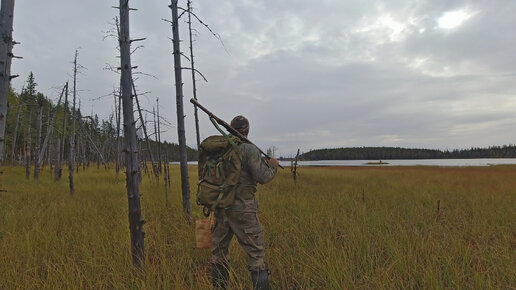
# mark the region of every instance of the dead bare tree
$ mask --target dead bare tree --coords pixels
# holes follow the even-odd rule
[[[83,142],[82,147],[82,153],[83,151],[81,162],[82,160],[82,166],[84,172],[86,170],[87,160],[87,142]]]
[[[23,103],[23,96],[24,88],[22,88],[21,93],[19,97],[19,101],[17,109],[17,114],[14,131],[11,152],[11,166],[13,166],[14,165],[15,153],[17,142],[18,130],[21,110]]]
[[[40,150],[35,152],[37,153],[36,157],[37,161],[35,163],[34,175],[34,179],[38,179],[40,167],[44,157],[44,154],[48,145],[53,129],[53,123],[57,113],[59,105],[61,104],[61,101],[65,91],[65,87],[63,87],[63,89],[61,93],[56,107],[50,118],[49,116],[49,124],[47,132]]]
[[[136,102],[140,120],[141,122],[147,147],[148,153],[150,158],[153,171],[155,178],[159,180],[159,174],[158,170],[152,151],[150,144],[149,138],[147,132],[146,125],[144,121],[141,108],[139,102],[138,97],[134,83],[134,80],[132,80],[132,87],[134,95],[133,96]]]
[[[120,0],[119,4],[120,18],[120,28],[119,41],[121,65],[121,86],[123,106],[124,124],[124,140],[125,146],[124,151],[126,155],[126,184],[128,197],[129,213],[129,222],[131,241],[131,248],[133,261],[133,265],[138,269],[143,270],[145,261],[144,246],[144,236],[143,227],[144,221],[141,216],[141,211],[139,187],[138,176],[140,171],[138,159],[138,147],[134,117],[132,91],[131,41],[129,30],[129,0]]]
[[[163,168],[164,168],[163,176],[164,176],[165,195],[166,206],[167,204],[168,206],[168,189],[170,186],[170,180],[169,167],[168,154],[166,149],[165,151],[164,164]]]
[[[82,145],[85,141],[83,140],[87,139],[83,136],[83,132],[82,127],[83,127],[82,122],[83,117],[81,113],[81,101],[79,98],[79,103],[78,108],[76,114],[77,127],[75,131],[76,131],[75,146],[75,169],[76,173],[79,173],[80,166],[81,160],[82,153],[83,155],[82,149]]]
[[[56,151],[54,169],[54,180],[58,180],[59,169],[58,164],[59,166],[59,159],[61,155],[61,140],[59,136],[58,136],[56,140]]]
[[[75,173],[79,172],[80,153],[81,154],[80,150],[81,134],[81,129],[80,131],[81,125],[81,115],[80,111],[81,105],[80,98],[77,110],[75,113],[76,118],[73,120],[78,123],[77,124],[74,129],[75,134],[74,145],[75,146],[74,151],[74,165]]]
[[[70,195],[74,195],[74,181],[73,177],[74,171],[75,156],[74,149],[75,151],[76,117],[76,110],[77,88],[77,63],[78,51],[76,48],[74,60],[73,65],[74,63],[73,76],[73,90],[72,94],[73,98],[73,104],[71,113],[72,115],[72,129],[69,140],[69,155],[68,159],[69,179],[69,185]]]
[[[0,162],[3,161],[5,144],[5,133],[7,117],[7,101],[9,90],[10,80],[16,76],[11,76],[11,64],[13,56],[12,49],[15,42],[12,40],[13,23],[14,11],[14,0],[1,0],[0,21]]]
[[[293,167],[292,174],[295,185],[297,182],[297,168],[298,160],[300,153],[300,149],[298,149],[297,152],[294,163],[293,162]]]
[[[197,99],[196,80],[195,75],[196,71],[195,70],[194,60],[193,47],[192,24],[191,15],[192,17],[192,4],[190,0],[187,1],[188,19],[189,36],[190,50],[190,59],[191,67],[192,83],[193,97],[196,101]],[[199,119],[198,117],[198,108],[194,105],[194,113],[196,133],[197,148],[199,151],[200,141]]]
[[[162,168],[161,164],[162,160],[161,145],[161,135],[160,122],[159,103],[159,98],[156,99],[157,105],[157,143],[158,149],[157,147],[158,154],[159,170],[160,174],[162,172]]]
[[[44,98],[43,96],[39,96],[38,98],[38,102],[39,106],[38,113],[36,129],[37,129],[35,144],[35,153],[38,154],[40,150],[41,142],[42,127],[43,105]],[[39,166],[40,168],[39,160],[36,155],[36,158],[34,158],[34,179],[38,179],[39,177]]]
[[[97,152],[99,159],[102,163],[106,170],[108,168],[106,161],[102,152],[97,146],[92,138],[89,133],[85,130],[81,130],[84,134],[88,138],[89,142],[95,150]]]
[[[27,130],[27,131],[24,154],[25,158],[26,179],[30,179],[30,174],[31,154],[31,127],[32,113],[32,109],[29,114],[29,117],[26,124]]]
[[[68,107],[68,98],[69,90],[68,88],[69,84],[67,81],[64,88],[65,92],[65,100],[63,108],[63,120],[62,125],[61,138],[58,139],[58,146],[59,146],[56,163],[54,176],[54,180],[57,181],[61,179],[62,175],[62,169],[64,158],[65,147],[66,133],[67,113]]]
[[[116,124],[116,144],[117,148],[116,155],[116,173],[118,176],[118,174],[120,170],[120,126],[121,108],[121,99],[120,92],[117,96],[115,92],[114,91],[115,100],[115,104]],[[118,106],[117,103],[117,99],[118,101]]]
[[[43,169],[47,163],[48,164],[50,165],[50,172],[52,175],[52,164],[50,161],[51,146],[46,146],[46,151],[45,149],[46,160],[44,159],[41,161],[42,167]],[[50,130],[50,124],[53,107],[50,105],[47,110],[47,127],[46,132],[49,132]],[[53,131],[51,132],[50,137],[51,139]],[[51,140],[46,141],[51,143]],[[56,109],[57,111],[57,107],[56,105]]]
[[[157,126],[156,113],[155,109],[153,106],[153,110],[152,114],[153,116],[154,134],[154,140],[155,142],[158,146],[159,148],[158,135],[159,134],[158,131]],[[158,168],[161,173],[161,163]],[[160,153],[158,149],[158,151],[158,156]]]
[[[177,123],[180,158],[181,184],[182,189],[183,209],[185,215],[188,221],[192,221],[190,197],[190,193],[188,173],[187,155],[184,118],[183,101],[183,91],[181,57],[179,33],[178,18],[178,0],[171,0],[171,4],[169,7],[172,13],[173,51],[176,95],[177,115]]]

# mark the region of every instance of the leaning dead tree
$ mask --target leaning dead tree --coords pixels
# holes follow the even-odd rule
[[[132,84],[132,87],[134,95],[133,96],[135,100],[137,105],[137,109],[139,114],[139,118],[141,122],[144,135],[148,152],[153,170],[154,175],[157,180],[159,179],[159,175],[158,168],[155,161],[150,144],[150,143],[145,122],[143,118],[142,111],[139,101],[136,89],[134,84],[134,80],[131,80]]]
[[[13,56],[12,50],[14,43],[12,36],[13,26],[14,6],[15,0],[1,0],[0,21],[0,162],[3,161],[5,145],[5,133],[7,117],[7,99],[9,91],[10,80],[15,76],[11,76],[11,63]]]
[[[173,50],[176,95],[177,115],[177,122],[178,136],[180,155],[181,186],[182,187],[183,209],[184,213],[190,222],[192,218],[191,212],[190,193],[188,173],[187,156],[185,130],[184,114],[183,105],[183,87],[182,76],[181,57],[179,33],[178,20],[178,0],[171,0],[171,4],[169,7],[172,13]]]
[[[101,153],[105,150],[100,150],[96,143],[86,129],[82,126],[80,126],[80,133],[82,133],[86,137],[89,142],[89,143],[94,150],[97,154],[98,158],[98,163],[102,162],[103,165],[106,170],[108,169],[108,165],[105,158],[103,153]],[[90,116],[86,116],[82,118],[91,118]],[[79,119],[80,124],[83,123]]]
[[[39,176],[40,167],[44,159],[44,155],[49,143],[53,130],[53,124],[59,107],[61,103],[62,98],[65,92],[65,87],[63,87],[62,91],[59,98],[57,105],[55,109],[48,121],[48,129],[42,145],[40,151],[36,151],[36,155],[35,157],[36,159],[34,173],[34,179],[37,179]]]
[[[120,28],[119,41],[121,65],[121,85],[123,108],[124,124],[124,140],[125,146],[124,150],[126,157],[126,184],[128,197],[129,213],[129,221],[131,241],[131,248],[133,261],[133,265],[142,271],[144,268],[145,257],[144,250],[144,236],[143,227],[144,221],[141,216],[141,210],[138,175],[140,171],[138,157],[138,148],[134,115],[132,92],[131,40],[129,30],[129,0],[120,0],[119,4],[120,18]]]
[[[63,110],[63,116],[61,133],[61,137],[57,141],[57,154],[55,167],[54,180],[57,181],[61,179],[62,175],[62,169],[64,158],[65,147],[66,131],[66,122],[67,118],[68,100],[69,84],[67,81],[64,88],[64,92],[65,100]]]

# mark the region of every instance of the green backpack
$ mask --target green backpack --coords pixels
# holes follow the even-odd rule
[[[197,204],[205,206],[205,214],[207,209],[208,213],[216,208],[225,208],[229,206],[234,202],[237,184],[238,184],[241,170],[241,157],[237,145],[243,142],[239,138],[231,135],[223,136],[211,136],[202,141],[199,148],[198,174],[199,178],[197,197]]]

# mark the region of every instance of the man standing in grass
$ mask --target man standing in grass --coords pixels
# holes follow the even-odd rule
[[[268,271],[265,261],[263,230],[257,215],[258,203],[255,197],[258,183],[263,184],[270,182],[276,175],[279,162],[274,158],[268,159],[262,158],[259,150],[254,144],[243,143],[237,146],[241,154],[242,167],[234,203],[229,207],[222,209],[218,208],[214,211],[215,221],[212,237],[212,265],[213,285],[217,288],[226,289],[229,278],[229,247],[234,234],[248,256],[248,266],[250,271],[254,289],[270,289],[268,277]],[[249,131],[249,122],[244,116],[238,115],[231,122],[231,126],[247,138]]]

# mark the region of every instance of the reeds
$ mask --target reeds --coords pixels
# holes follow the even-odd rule
[[[388,168],[302,168],[295,186],[288,170],[280,171],[278,177],[270,184],[260,187],[258,192],[260,219],[265,229],[266,255],[274,288],[293,289],[350,289],[435,288],[514,289],[516,285],[516,166],[496,166],[483,168],[394,167]],[[66,180],[55,183],[45,170],[38,181],[26,180],[22,167],[3,168],[2,187],[8,191],[0,193],[0,289],[135,289],[209,289],[209,250],[194,249],[194,228],[183,218],[178,166],[171,168],[172,186],[168,207],[165,202],[164,187],[145,177],[141,186],[146,250],[146,272],[143,278],[133,271],[131,259],[124,174],[117,177],[114,171],[91,169],[76,176],[76,195],[69,197]],[[234,240],[231,250],[231,284],[234,289],[245,289],[250,287],[245,254]],[[196,168],[191,168],[191,189],[195,194]],[[195,218],[202,218],[200,207],[193,205]]]

